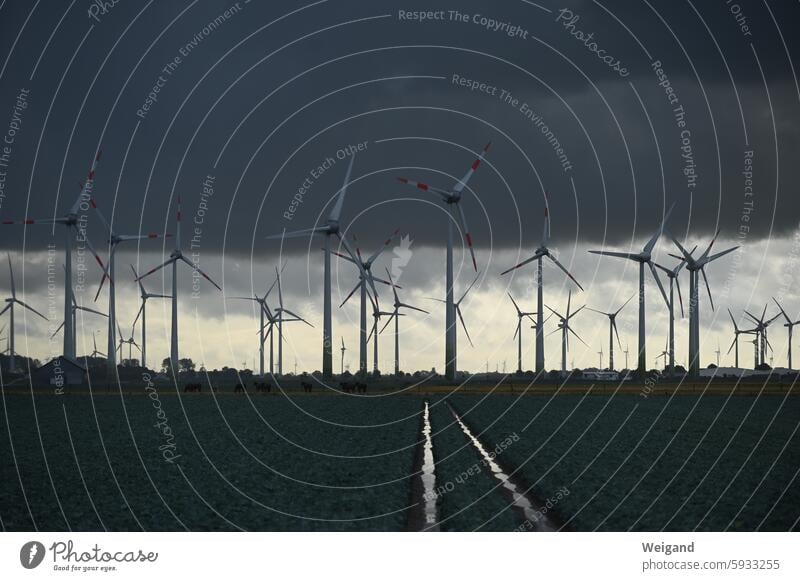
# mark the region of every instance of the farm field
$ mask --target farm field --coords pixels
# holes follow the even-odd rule
[[[440,528],[444,531],[510,531],[520,526],[520,517],[447,408],[451,404],[487,450],[508,442],[495,458],[504,470],[543,504],[548,498],[558,521],[571,530],[796,530],[800,513],[800,399],[779,395],[652,396],[579,394],[528,396],[513,394],[398,395],[374,397],[322,394],[290,396],[192,394],[180,397],[165,393],[156,400],[143,395],[56,396],[5,395],[0,398],[0,522],[4,530],[328,530],[403,531],[408,527],[410,509],[419,499],[412,494],[420,435],[420,416],[426,399],[430,404]]]
[[[563,487],[569,491],[555,508],[569,527],[576,530],[785,530],[797,528],[800,515],[800,483],[796,477],[800,468],[800,432],[800,401],[795,397],[772,396],[752,397],[693,396],[644,398],[628,395],[609,397],[566,395],[554,397],[516,397],[505,394],[486,397],[453,396],[450,400],[485,441],[501,441],[512,433],[520,434],[520,440],[505,451],[498,461],[514,468],[541,500]]]

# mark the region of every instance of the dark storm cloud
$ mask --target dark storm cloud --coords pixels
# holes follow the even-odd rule
[[[706,234],[719,227],[732,238],[746,225],[752,239],[779,234],[797,225],[797,200],[791,193],[796,176],[798,94],[787,56],[768,9],[756,2],[740,2],[751,33],[745,35],[725,2],[695,7],[670,2],[642,3],[546,3],[549,13],[523,2],[458,2],[469,21],[400,22],[397,11],[454,8],[391,2],[350,3],[330,1],[307,7],[297,3],[120,3],[92,20],[88,2],[37,7],[10,53],[30,8],[26,2],[7,2],[0,13],[0,57],[9,56],[0,87],[0,129],[4,130],[21,88],[31,91],[11,157],[0,218],[54,216],[70,205],[99,142],[105,151],[94,186],[99,204],[121,232],[173,231],[176,196],[184,197],[184,241],[206,257],[221,253],[275,255],[277,243],[264,241],[266,234],[312,226],[327,214],[330,198],[341,184],[346,164],[335,153],[348,144],[367,142],[358,156],[343,218],[368,248],[397,228],[422,246],[443,244],[445,217],[434,199],[395,183],[399,174],[447,186],[462,175],[486,140],[494,143],[486,164],[476,175],[464,204],[479,247],[528,245],[538,240],[545,191],[549,191],[555,238],[624,245],[656,228],[663,206],[677,202],[672,228]],[[690,163],[674,112],[650,62],[659,60],[686,113]],[[625,63],[630,76],[620,77],[569,32],[593,33],[599,46]],[[519,102],[516,106],[452,83],[454,74],[510,91]],[[560,143],[571,168],[566,172],[547,137],[519,109],[526,102]],[[789,24],[797,21],[797,6],[783,3],[770,7],[795,57]],[[523,28],[528,38],[512,37],[471,21],[476,13]],[[752,150],[755,191],[752,214],[747,213],[742,171],[747,150]],[[49,228],[29,227],[25,234],[25,248],[41,248],[52,241]],[[290,221],[284,217],[298,189],[317,167],[327,165],[305,193]],[[22,229],[8,225],[0,233],[4,247],[23,248]],[[579,18],[569,30],[555,18],[564,5]],[[295,241],[286,247],[291,254],[309,249],[309,241]],[[103,234],[93,216],[89,228],[96,243]],[[213,194],[201,195],[209,175],[213,177]],[[687,183],[688,162],[697,174],[695,185]]]

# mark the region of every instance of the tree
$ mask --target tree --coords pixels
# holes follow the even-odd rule
[[[178,360],[179,366],[179,370],[183,372],[195,372],[195,365],[191,358],[182,358]]]

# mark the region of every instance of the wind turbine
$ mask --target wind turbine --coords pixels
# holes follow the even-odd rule
[[[277,283],[279,278],[276,278],[267,290],[263,296],[256,295],[249,297],[235,296],[237,297],[226,297],[233,300],[246,300],[256,302],[259,306],[260,319],[259,332],[259,365],[260,375],[264,376],[264,343],[266,338],[264,331],[266,326],[264,320],[266,315],[269,320],[273,320],[273,315],[266,301],[267,298]],[[270,370],[270,374],[273,374],[272,361],[272,339],[271,337]],[[286,262],[281,269],[285,268]]]
[[[716,364],[718,368],[720,364],[720,352],[721,354],[719,343],[716,352],[715,350],[716,358]]]
[[[107,364],[111,375],[116,368],[115,351],[114,347],[115,343],[116,312],[115,287],[114,279],[115,275],[115,257],[118,246],[123,242],[144,240],[149,239],[168,238],[169,234],[162,236],[156,233],[128,235],[119,233],[114,230],[97,205],[95,199],[91,197],[90,205],[96,212],[106,230],[108,237],[108,259],[107,272],[104,272],[94,300],[98,299],[106,279],[109,279],[107,346],[108,353]],[[143,325],[142,367],[145,367],[144,324]],[[142,286],[141,290],[143,303],[140,311],[144,310],[145,292]],[[160,297],[165,295],[151,295]]]
[[[421,182],[411,181],[404,177],[398,178],[399,182],[413,186],[423,191],[429,191],[437,194],[445,205],[448,213],[447,228],[446,279],[446,298],[445,360],[445,375],[448,380],[453,381],[456,375],[457,367],[457,334],[456,321],[457,310],[454,299],[453,250],[454,235],[453,224],[457,221],[460,225],[462,234],[470,251],[474,269],[477,273],[477,266],[471,233],[467,224],[465,213],[460,204],[464,189],[470,179],[485,157],[491,145],[489,141],[464,175],[450,190],[437,188]]]
[[[760,349],[760,357],[757,356],[757,361],[756,365],[766,362],[766,353],[767,347],[772,348],[767,337],[767,329],[771,323],[781,316],[780,312],[774,316],[766,320],[766,314],[767,306],[766,304],[760,318],[756,318],[753,314],[746,310],[744,311],[756,325],[754,331],[756,334]]]
[[[46,321],[49,319],[22,301],[16,298],[16,292],[13,271],[10,255],[7,255],[10,273],[11,293],[11,297],[5,298],[6,306],[0,312],[1,317],[7,310],[9,313],[9,332],[7,341],[9,356],[9,372],[13,373],[16,372],[15,330],[14,305],[18,304],[34,313]]]
[[[381,316],[392,316],[395,311],[388,312],[380,310],[378,303],[374,300],[373,305],[373,325],[368,338],[373,341],[373,371],[376,375],[379,371],[379,359],[378,355],[379,351],[379,339],[378,337],[379,333],[378,328]]]
[[[787,355],[788,359],[788,367],[790,371],[793,369],[792,362],[792,345],[793,327],[798,324],[800,324],[800,320],[796,321],[792,321],[788,316],[785,311],[775,298],[773,296],[773,300],[780,310],[780,312],[783,316],[786,322],[783,326],[787,328],[788,334],[788,338],[787,347],[788,351]]]
[[[626,370],[629,370],[628,362],[629,350],[627,343],[624,351],[625,359],[625,366]]]
[[[340,374],[343,375],[344,369],[344,360],[346,349],[343,337],[341,339],[341,369]]]
[[[571,289],[568,295],[568,301],[565,315],[562,315],[548,306],[546,306],[559,320],[558,328],[553,333],[561,331],[562,339],[562,359],[561,372],[565,376],[567,368],[567,354],[569,346],[569,333],[571,333],[586,346],[589,347],[570,326],[569,321],[583,309],[585,305],[571,313]]]
[[[78,304],[73,289],[69,289],[72,303],[71,315],[73,332],[75,336],[72,341],[76,342],[77,330],[77,311],[79,310],[105,317],[107,317],[106,314]],[[60,326],[55,330],[51,336],[51,339],[66,326],[63,321]]]
[[[455,314],[461,323],[462,327],[471,346],[474,346],[466,326],[461,309],[461,304],[469,292],[480,277],[480,273],[479,273],[459,299],[459,300],[454,303],[454,308]],[[428,300],[433,300],[444,303],[447,302],[441,299],[431,298]],[[454,373],[458,372],[454,369]]]
[[[346,239],[340,232],[340,218],[354,160],[355,154],[353,154],[347,169],[343,185],[335,195],[337,199],[324,225],[302,230],[268,236],[267,239],[299,238],[321,234],[325,236],[324,257],[324,285],[323,292],[324,296],[323,317],[323,378],[330,379],[333,375],[332,350],[331,270],[331,236],[337,237],[349,256],[355,261],[355,254]],[[360,261],[357,265],[361,271]]]
[[[96,332],[93,332],[93,350],[90,356],[90,357],[94,358],[98,356],[99,355],[100,356],[107,357],[107,354],[101,353],[103,352],[98,351],[96,341]]]
[[[142,319],[142,323],[141,340],[142,340],[141,351],[142,359],[141,366],[146,369],[146,303],[149,298],[172,298],[168,295],[151,293],[147,292],[143,284],[139,279],[136,271],[133,265],[129,265],[134,276],[134,280],[138,283],[140,291],[141,306],[133,323],[133,327],[135,327],[140,315]],[[111,287],[108,291],[112,292]]]
[[[636,295],[632,295],[620,308],[613,312],[608,313],[593,308],[587,307],[587,309],[596,313],[604,315],[609,318],[609,370],[614,371],[614,335],[616,334],[618,344],[621,349],[621,343],[618,332],[616,321],[617,316],[632,299]]]
[[[660,353],[656,358],[656,365],[658,365],[658,360],[662,358],[664,359],[665,366],[667,362],[667,358],[669,354],[668,346],[664,348],[666,349]]]
[[[179,261],[184,262],[222,292],[222,288],[195,264],[184,256],[181,246],[181,198],[178,196],[176,218],[176,245],[168,260],[136,279],[137,282],[167,266],[172,264],[172,308],[170,358],[171,368],[175,379],[177,379],[179,357],[178,352],[178,301],[177,266]]]
[[[599,368],[602,372],[603,368],[603,353],[602,344],[599,352],[598,352],[600,364],[599,362]]]
[[[280,272],[276,266],[275,268],[279,299],[279,307],[275,310],[278,329],[278,374],[282,375],[283,334],[282,327],[284,322],[300,321],[313,328],[313,325],[295,313],[288,309],[284,308],[282,293],[282,286],[280,276]],[[285,318],[283,314],[288,314],[292,319]]]
[[[648,266],[665,302],[669,305],[665,291],[659,278],[652,257],[652,252],[658,240],[662,234],[666,223],[672,211],[672,206],[665,215],[658,230],[648,241],[639,253],[616,252],[600,250],[590,250],[589,253],[631,260],[638,263],[639,267],[639,318],[638,341],[638,360],[637,371],[641,376],[647,372],[646,347],[646,313],[645,290],[645,266]]]
[[[689,372],[693,377],[699,375],[700,337],[698,278],[698,272],[703,277],[712,309],[714,310],[713,300],[704,267],[711,262],[737,249],[738,245],[710,256],[710,252],[720,231],[717,231],[704,253],[695,259],[693,254],[689,252],[672,236],[673,241],[683,256],[677,256],[678,260],[682,258],[686,261],[686,267],[690,274],[690,291],[689,314],[690,335],[689,340]]]
[[[94,248],[85,232],[85,223],[79,224],[79,220],[83,215],[79,216],[79,212],[85,211],[83,207],[92,188],[97,164],[102,156],[99,150],[92,163],[87,178],[74,202],[66,214],[56,218],[36,219],[26,218],[19,221],[6,220],[1,224],[17,224],[30,225],[34,224],[59,225],[64,226],[65,238],[65,271],[64,314],[65,328],[63,350],[64,357],[74,362],[76,358],[75,349],[75,337],[73,321],[71,314],[72,303],[70,292],[66,289],[72,289],[72,265],[71,256],[73,231],[80,237],[80,241],[86,244],[103,272],[106,272],[105,266]]]
[[[669,318],[669,334],[668,338],[669,354],[669,371],[673,373],[675,366],[675,347],[674,342],[675,332],[674,325],[675,321],[674,302],[674,288],[677,287],[679,300],[681,311],[681,318],[684,318],[684,312],[679,280],[678,276],[680,271],[686,263],[685,260],[681,260],[675,267],[669,269],[655,262],[655,266],[663,271],[667,276],[669,280],[669,298],[668,302]]]
[[[514,336],[518,341],[518,368],[517,373],[522,374],[523,372],[522,364],[523,360],[522,352],[522,322],[523,318],[533,316],[536,312],[523,312],[518,305],[511,294],[507,293],[515,308],[518,319]]]
[[[397,285],[395,285],[390,272],[386,269],[387,274],[394,297],[393,310],[381,331],[382,332],[394,319],[395,323],[394,333],[395,337],[395,375],[399,375],[400,371],[399,340],[399,316],[404,316],[399,312],[401,308],[410,309],[424,313],[429,315],[428,311],[422,309],[400,301],[397,291]]]
[[[579,289],[584,290],[580,284],[566,268],[558,261],[549,248],[550,236],[550,225],[549,208],[545,205],[543,232],[540,246],[535,251],[534,255],[509,269],[502,272],[501,276],[534,261],[538,261],[537,268],[537,294],[535,360],[535,370],[538,374],[544,370],[544,337],[543,330],[544,326],[543,315],[544,311],[543,300],[543,258],[547,257],[577,285]]]
[[[739,334],[750,334],[754,333],[754,330],[745,330],[739,329],[737,324],[729,308],[728,310],[729,315],[734,328],[734,338],[726,354],[730,354],[731,350],[735,348],[735,366],[738,370],[739,366]]]
[[[378,250],[365,260],[362,256],[360,248],[356,246],[356,258],[334,251],[336,255],[356,265],[359,272],[359,282],[341,303],[340,308],[344,305],[355,292],[360,289],[360,315],[359,338],[359,368],[362,373],[366,373],[367,369],[367,297],[373,303],[373,311],[379,310],[377,305],[378,297],[375,281],[389,285],[387,281],[374,277],[371,269],[373,264],[389,245],[399,230],[395,231]],[[370,289],[373,294],[368,297]]]
[[[130,338],[126,339],[122,336],[121,330],[118,325],[119,339],[119,344],[117,348],[117,352],[118,350],[121,358],[123,345],[127,344],[129,347],[129,354],[128,361],[130,362],[132,359],[132,347],[136,346],[141,353],[141,348],[136,342],[133,336],[134,332],[132,327]]]

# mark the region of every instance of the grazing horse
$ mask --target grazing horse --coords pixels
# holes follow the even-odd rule
[[[267,392],[267,393],[271,392],[271,383],[267,382],[259,382],[255,383],[256,392]]]
[[[303,389],[303,391],[308,393],[312,392],[313,386],[313,384],[302,380],[301,384]]]
[[[340,388],[343,392],[347,393],[352,392],[354,388],[354,384],[349,382],[340,382]]]
[[[193,392],[201,392],[201,384],[199,383],[188,383],[184,386],[184,390],[183,388],[184,393]]]
[[[356,388],[359,393],[366,393],[367,389],[367,387],[366,383],[361,382],[357,382],[359,383],[356,383]]]
[[[234,393],[244,393],[245,391],[244,385],[241,383],[237,383],[234,388]]]

